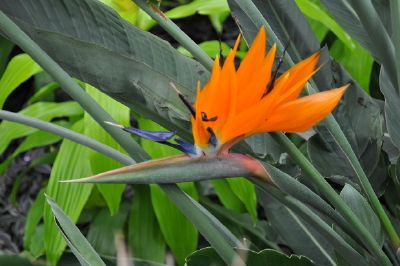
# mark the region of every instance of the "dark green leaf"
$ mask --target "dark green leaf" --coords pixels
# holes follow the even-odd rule
[[[128,206],[126,205],[122,205],[118,212],[111,216],[107,209],[102,209],[91,222],[89,230],[86,237],[89,242],[98,253],[102,256],[116,256],[115,239],[115,235],[122,232],[127,218]]]
[[[307,256],[317,263],[324,265],[335,265],[335,260],[331,243],[321,236],[317,230],[291,210],[271,196],[265,193],[259,193],[259,201],[265,209],[266,213],[272,225],[282,238],[285,244],[289,246],[295,253]]]
[[[45,200],[44,192],[45,190],[43,189],[39,191],[39,192],[29,211],[26,219],[24,237],[24,248],[28,250],[30,246],[33,235],[35,233],[35,229],[38,225],[41,219],[42,219]]]
[[[150,261],[163,262],[165,258],[165,241],[160,230],[160,228],[152,206],[150,190],[148,186],[138,185],[134,187],[135,191],[131,212],[130,213],[128,229],[128,240],[134,257]]]
[[[350,185],[346,184],[342,190],[340,194],[341,196],[347,204],[358,217],[364,223],[368,230],[375,239],[380,245],[383,245],[384,237],[380,222],[378,218],[373,210],[370,206],[365,198],[355,189]]]
[[[19,266],[43,266],[47,265],[43,262],[33,262],[31,261],[27,258],[23,256],[19,255],[6,253],[2,251],[0,251],[0,265]]]
[[[291,255],[290,257],[284,254],[274,250],[268,249],[257,252],[250,250],[237,250],[238,252],[246,262],[246,265],[253,266],[283,266],[281,265],[290,266],[311,266],[316,265],[306,257],[302,256]],[[210,248],[205,248],[195,252],[189,256],[186,260],[186,266],[202,266],[206,265],[221,266],[227,265],[222,261],[220,260],[217,254],[214,249]]]
[[[385,108],[386,124],[390,139],[393,144],[400,150],[400,118],[399,120],[400,114],[400,97],[396,89],[392,84],[383,68],[382,67],[379,79],[380,88],[385,97]]]

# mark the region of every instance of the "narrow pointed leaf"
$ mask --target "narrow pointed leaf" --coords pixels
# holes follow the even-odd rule
[[[67,215],[63,211],[51,197],[47,196],[47,201],[51,208],[52,212],[55,217],[58,226],[64,237],[74,254],[78,259],[82,265],[106,265],[99,256],[82,234]]]

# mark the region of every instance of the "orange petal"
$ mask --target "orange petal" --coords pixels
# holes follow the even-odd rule
[[[196,145],[201,148],[206,148],[208,144],[209,138],[209,134],[204,127],[202,121],[201,117],[200,106],[199,101],[196,101],[195,106],[196,113],[196,117],[192,119],[192,132],[195,142]],[[197,97],[199,97],[200,93],[200,82],[198,82],[197,87]]]
[[[305,84],[308,79],[304,81],[305,77],[311,77],[313,73],[320,56],[320,50],[306,59],[303,60],[288,70],[280,76],[277,80],[273,90],[277,93],[284,97],[278,96],[282,100],[291,100],[297,98],[300,94]],[[290,75],[285,82],[281,82],[281,79],[286,75]],[[303,86],[299,86],[299,82],[304,83]],[[274,103],[276,104],[281,103],[281,101]]]
[[[254,75],[254,70],[258,68],[262,63],[265,56],[266,46],[266,33],[264,27],[261,27],[249,50],[240,65],[238,72],[238,80],[241,85],[246,83],[251,80]]]
[[[254,68],[253,71],[254,75],[252,79],[247,82],[249,83],[243,83],[243,81],[238,80],[239,96],[240,101],[238,104],[238,110],[242,110],[250,107],[259,102],[263,95],[267,86],[271,79],[271,75],[273,63],[275,58],[276,49],[276,45],[274,44],[263,61],[262,65],[258,68]]]
[[[338,88],[310,95],[290,102],[277,107],[271,115],[272,116],[267,117],[265,124],[260,126],[257,130],[257,132],[269,132],[273,131],[296,132],[304,132],[325,118],[336,106],[349,85]]]

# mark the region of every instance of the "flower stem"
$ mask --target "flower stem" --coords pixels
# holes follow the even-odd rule
[[[144,0],[133,0],[137,5],[151,17],[165,30],[175,39],[186,49],[205,67],[208,69],[211,69],[213,65],[213,61],[189,36],[185,33],[173,22],[169,18],[160,15],[160,13],[154,11],[154,9],[149,5],[148,1]]]

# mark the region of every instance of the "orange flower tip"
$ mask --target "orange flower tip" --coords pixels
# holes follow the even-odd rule
[[[236,51],[240,43],[241,38],[241,34],[240,32],[235,42],[233,50]]]
[[[112,122],[108,121],[104,121],[104,123],[118,128],[124,129],[125,127],[122,125]]]

